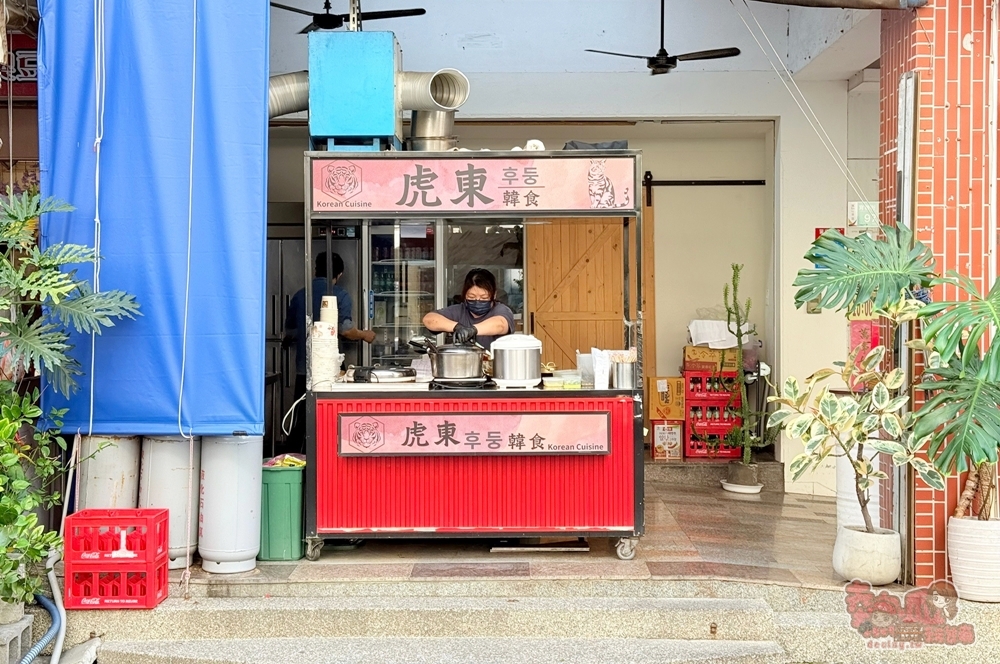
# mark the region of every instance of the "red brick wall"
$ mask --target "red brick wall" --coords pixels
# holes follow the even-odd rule
[[[989,271],[988,218],[989,194],[988,175],[990,148],[988,127],[990,23],[993,2],[986,0],[931,0],[930,6],[913,11],[883,11],[881,41],[881,139],[880,192],[882,219],[895,223],[896,175],[897,92],[900,75],[911,70],[920,73],[919,94],[915,230],[918,238],[933,249],[940,270],[955,270],[968,274],[986,288]],[[959,478],[951,478],[944,493],[929,488],[917,479],[914,498],[914,567],[917,584],[946,578],[945,525],[960,492]],[[957,298],[952,286],[934,293],[935,298]]]

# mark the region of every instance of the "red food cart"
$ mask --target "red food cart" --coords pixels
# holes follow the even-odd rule
[[[622,343],[639,349],[632,389],[499,389],[490,381],[475,383],[328,384],[307,391],[306,558],[317,560],[325,539],[471,537],[595,537],[616,539],[619,558],[632,559],[643,527],[642,311],[630,320],[629,288],[625,288]],[[458,241],[463,228],[508,229],[543,218],[609,218],[622,220],[624,284],[629,284],[629,270],[641,275],[640,154],[634,150],[540,152],[306,152],[305,239],[309,266],[313,237],[357,237],[360,242],[356,325],[382,335],[357,358],[362,363],[406,363],[405,337],[419,327],[419,314],[444,302],[449,278],[448,247],[469,245]],[[311,274],[307,274],[307,322],[312,320]],[[634,297],[641,304],[641,282],[636,278]],[[634,224],[635,249],[629,248],[630,224]]]

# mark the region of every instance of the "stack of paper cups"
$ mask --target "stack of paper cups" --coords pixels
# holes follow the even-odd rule
[[[309,359],[307,381],[312,391],[327,391],[339,375],[343,357],[340,353],[337,332],[336,323],[318,321],[313,323],[307,341],[309,345],[308,354]]]
[[[333,324],[335,328],[338,321],[338,311],[337,300],[335,296],[322,296],[319,314],[319,322]]]

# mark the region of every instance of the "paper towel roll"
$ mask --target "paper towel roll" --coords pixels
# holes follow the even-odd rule
[[[322,296],[319,314],[319,321],[325,323],[331,323],[335,325],[338,321],[338,308],[336,296]]]
[[[339,376],[344,355],[340,355],[336,324],[320,321],[313,323],[309,334],[308,365],[307,382],[311,391],[322,391],[329,388]]]

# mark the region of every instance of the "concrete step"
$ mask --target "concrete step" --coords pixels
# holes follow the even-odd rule
[[[190,585],[191,598],[338,597],[541,597],[572,599],[582,597],[677,598],[700,597],[733,599],[748,598],[764,598],[776,611],[806,610],[835,612],[844,608],[844,592],[841,587],[809,588],[761,582],[699,578],[566,578],[424,579],[408,578],[409,565],[399,565],[405,571],[395,577],[364,571],[377,565],[353,564],[344,565],[320,562],[300,565],[260,563],[254,572],[235,575],[213,575],[194,570]],[[594,565],[594,572],[612,575],[618,567],[630,564],[615,560],[606,567]],[[182,597],[178,573],[171,581],[170,592],[172,597]]]
[[[106,644],[100,654],[100,664],[271,664],[278,662],[321,664],[354,664],[358,662],[377,662],[387,664],[473,663],[478,664],[541,664],[545,663],[602,664],[615,661],[636,663],[769,664],[787,661],[781,646],[772,641],[753,642],[741,641],[587,638],[397,638],[339,638],[207,640],[192,642],[162,641],[128,642]]]
[[[716,460],[692,461],[655,462],[647,460],[645,467],[645,481],[650,482],[660,482],[676,486],[683,486],[718,489],[720,485],[720,480],[726,478],[728,462]],[[760,483],[764,484],[763,492],[784,492],[784,468],[782,463],[774,461],[758,461]]]
[[[23,656],[32,647],[32,625],[35,618],[30,614],[25,614],[21,619],[10,624],[0,625],[0,664],[18,664]]]
[[[94,633],[107,643],[133,641],[280,638],[332,638],[399,637],[497,638],[644,639],[699,639],[767,641],[775,639],[773,611],[762,599],[591,598],[337,597],[323,598],[202,599],[186,601],[171,598],[152,611],[71,611],[66,641],[69,645],[87,640]]]

